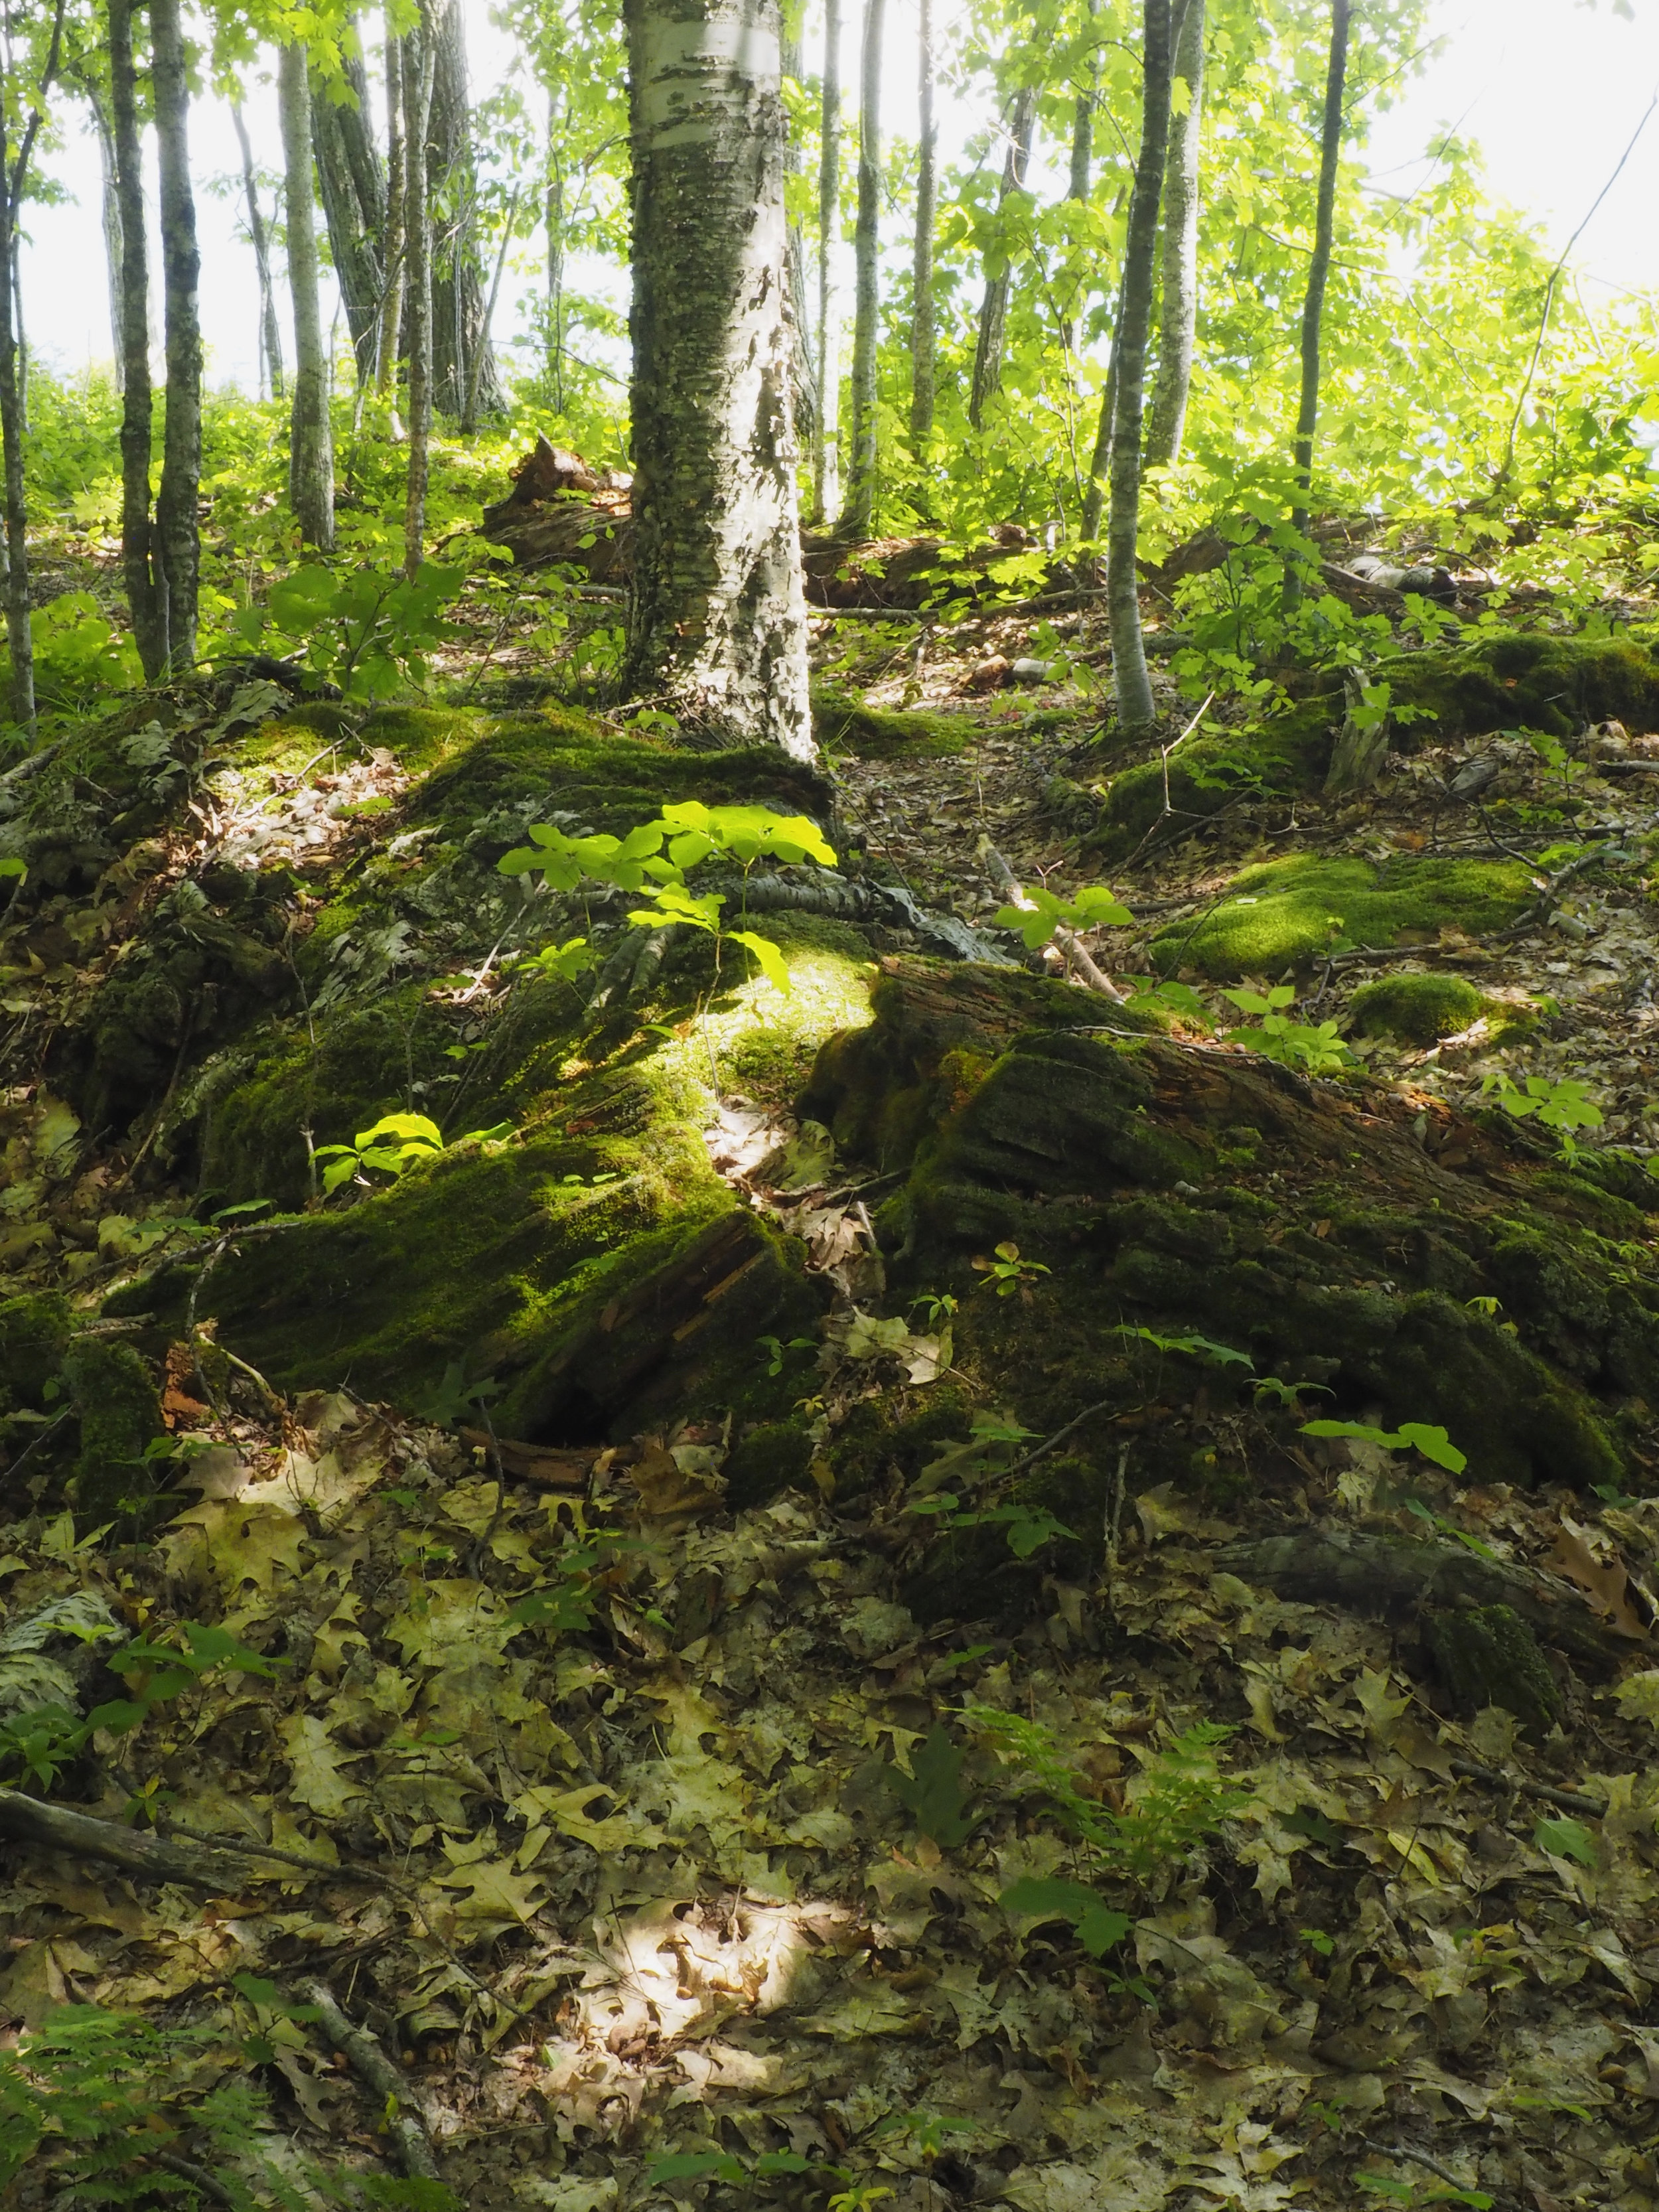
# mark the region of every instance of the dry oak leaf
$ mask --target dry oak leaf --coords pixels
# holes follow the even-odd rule
[[[1616,1633],[1641,1642],[1650,1640],[1650,1627],[1631,1601],[1629,1574],[1620,1559],[1604,1562],[1596,1558],[1578,1524],[1564,1516],[1550,1564],[1585,1593],[1594,1609],[1603,1615]]]
[[[325,1820],[343,1814],[353,1801],[365,1795],[363,1788],[341,1771],[351,1759],[364,1754],[349,1753],[334,1744],[325,1724],[311,1714],[290,1715],[278,1730],[290,1765],[289,1796]]]

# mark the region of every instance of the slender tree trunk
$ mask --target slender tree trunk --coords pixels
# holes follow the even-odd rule
[[[122,228],[112,125],[100,91],[91,83],[82,83],[93,116],[100,152],[101,228],[105,248],[115,386],[118,395],[124,391],[125,379],[121,326],[121,292]]]
[[[564,402],[562,373],[565,249],[565,173],[561,125],[564,87],[555,83],[548,94],[548,153],[544,211],[546,239],[546,372],[550,403],[556,412],[562,412]]]
[[[800,223],[790,219],[787,233],[787,305],[792,339],[792,404],[797,439],[805,453],[815,448],[817,423],[815,354],[811,334],[811,304],[806,274],[805,239]],[[798,39],[786,29],[782,61],[783,76],[799,86],[803,75],[802,51]],[[799,178],[802,169],[799,148],[793,131],[787,130],[785,157],[787,174]],[[786,186],[786,208],[791,197]],[[790,10],[785,7],[786,26]]]
[[[1117,378],[1119,341],[1123,319],[1124,291],[1121,273],[1112,323],[1113,333],[1089,477],[1084,494],[1080,520],[1080,536],[1086,544],[1099,538],[1105,506],[1105,489],[1109,480]]]
[[[279,49],[278,86],[284,161],[285,230],[295,361],[290,422],[289,499],[304,543],[330,550],[333,542],[333,465],[327,365],[320,315],[315,222],[308,58],[304,45],[296,40]]]
[[[408,349],[409,451],[404,528],[406,574],[413,577],[422,562],[432,408],[433,306],[431,222],[428,194],[428,151],[436,50],[434,13],[454,0],[422,0],[422,21],[404,40],[402,82],[404,100],[405,182],[404,210],[406,286],[409,303]]]
[[[1331,32],[1322,125],[1315,245],[1310,264],[1301,327],[1301,384],[1293,458],[1300,497],[1291,519],[1294,530],[1305,532],[1319,405],[1322,308],[1333,246],[1334,202],[1342,134],[1344,92],[1351,15],[1350,0],[1332,0]],[[1303,587],[1302,564],[1293,554],[1285,565],[1284,595],[1287,610],[1299,603]]]
[[[731,741],[773,743],[798,759],[812,757],[792,409],[792,342],[786,291],[785,142],[780,0],[626,0],[633,168],[633,377],[635,562],[628,677],[635,691],[666,696],[691,727]]]
[[[511,247],[520,197],[520,186],[514,185],[510,199],[485,308],[482,332],[482,343],[474,349],[469,369],[467,388],[461,418],[461,428],[467,434],[477,432],[481,383],[484,363],[490,349],[490,333],[507,258]]]
[[[918,446],[929,436],[933,428],[936,396],[937,326],[934,288],[934,234],[937,213],[937,158],[938,136],[933,0],[920,0],[918,94],[920,129],[913,274],[911,437]]]
[[[817,403],[817,437],[814,450],[813,516],[826,529],[835,526],[840,503],[839,353],[834,261],[839,225],[842,116],[840,62],[842,28],[841,0],[825,0],[824,56],[821,104],[821,155],[818,211]]]
[[[1076,95],[1068,172],[1067,199],[1085,204],[1091,194],[1092,177],[1094,117],[1099,94],[1092,89]]]
[[[1146,730],[1155,722],[1156,710],[1146,667],[1138,597],[1137,550],[1146,357],[1151,325],[1159,206],[1169,133],[1171,66],[1171,0],[1144,0],[1143,112],[1141,138],[1127,223],[1121,317],[1115,347],[1116,373],[1111,435],[1107,592],[1119,730],[1124,735]]]
[[[240,101],[231,101],[231,114],[240,151],[246,204],[260,293],[260,395],[265,397],[267,373],[270,396],[281,399],[283,391],[283,371],[280,332],[276,309],[266,226],[260,206],[252,150]]]
[[[1206,0],[1184,0],[1176,34],[1173,69],[1175,77],[1187,86],[1185,109],[1172,112],[1165,185],[1162,294],[1158,372],[1147,437],[1146,462],[1152,465],[1170,465],[1178,459],[1182,441],[1193,362],[1196,312],[1200,149]]]
[[[14,100],[0,102],[0,264],[9,272],[3,308],[0,313],[0,441],[3,446],[6,622],[10,662],[10,704],[12,718],[32,743],[37,733],[31,622],[31,599],[24,463],[26,435],[25,398],[21,374],[22,331],[21,299],[15,279],[17,255],[17,223],[33,150],[42,121],[42,108],[60,59],[65,0],[56,0],[49,53],[14,158],[3,120]],[[12,94],[14,88],[0,80],[0,94]],[[15,109],[21,111],[21,92],[15,98]]]
[[[140,137],[131,27],[131,0],[108,0],[112,131],[122,228],[121,298],[121,353],[124,368],[123,416],[120,439],[123,469],[122,537],[123,569],[134,635],[147,680],[156,681],[167,665],[167,599],[157,577],[150,484],[153,433],[153,396],[149,356],[149,288]]]
[[[190,668],[195,660],[200,552],[198,506],[201,451],[202,347],[198,312],[199,256],[187,141],[188,91],[179,0],[149,0],[155,108],[160,173],[159,202],[162,250],[167,388],[161,478],[156,499],[155,535],[167,605],[167,665],[174,672]]]
[[[477,185],[468,86],[464,9],[458,0],[433,10],[434,86],[429,108],[427,192],[431,234],[433,398],[441,412],[459,416],[464,412],[475,353],[483,353],[479,373],[480,408],[493,414],[503,404],[499,374],[484,328],[485,285],[477,237]]]
[[[1000,386],[1012,268],[1006,237],[1000,226],[996,251],[1001,264],[988,274],[981,308],[969,408],[969,421],[976,430],[982,428],[985,404]],[[1013,192],[1023,190],[1031,153],[1036,122],[1036,88],[1024,86],[1016,93],[999,199],[1000,215]]]
[[[405,42],[393,32],[390,9],[386,15],[385,43],[386,96],[387,116],[387,204],[383,255],[385,279],[378,349],[378,390],[392,402],[392,432],[394,438],[402,434],[396,408],[400,338],[402,334],[407,252],[406,212],[407,167],[404,137],[403,67],[405,57]]]
[[[879,207],[881,177],[880,94],[885,0],[866,0],[861,52],[857,217],[855,233],[856,297],[852,379],[852,451],[848,496],[840,526],[854,540],[869,539],[873,531],[878,460],[878,347],[879,331]]]
[[[311,135],[333,263],[351,337],[359,390],[374,380],[385,278],[383,264],[386,190],[379,154],[370,132],[368,80],[360,58],[350,52],[343,57],[342,73],[354,97],[349,103],[314,96],[311,102]]]

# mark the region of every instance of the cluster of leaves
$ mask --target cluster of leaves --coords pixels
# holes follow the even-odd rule
[[[1316,1025],[1294,1023],[1282,1010],[1294,1004],[1296,994],[1291,986],[1273,986],[1265,995],[1241,988],[1225,990],[1222,994],[1243,1013],[1258,1017],[1256,1023],[1227,1030],[1227,1041],[1243,1043],[1268,1058],[1310,1075],[1328,1074],[1358,1065],[1338,1036],[1339,1024],[1334,1018]]]
[[[373,1170],[398,1179],[413,1167],[431,1163],[447,1148],[439,1126],[425,1115],[395,1112],[381,1117],[367,1129],[357,1132],[350,1144],[330,1144],[316,1147],[312,1157],[318,1162],[327,1161],[321,1177],[325,1197],[362,1176],[364,1170]],[[513,1123],[506,1121],[468,1133],[456,1142],[499,1146],[513,1135]]]

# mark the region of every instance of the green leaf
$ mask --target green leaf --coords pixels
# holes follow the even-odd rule
[[[1537,1847],[1553,1856],[1571,1859],[1593,1870],[1600,1863],[1595,1834],[1578,1821],[1565,1818],[1540,1819],[1534,1828],[1534,1841]]]
[[[792,994],[793,987],[786,962],[777,945],[770,940],[754,933],[744,931],[729,932],[732,941],[743,945],[754,954],[767,981],[785,995]]]
[[[1001,1893],[998,1903],[1009,1913],[1041,1919],[1061,1919],[1073,1925],[1089,1955],[1097,1959],[1125,1940],[1133,1923],[1128,1916],[1105,1903],[1094,1890],[1066,1880],[1024,1877]]]
[[[653,2160],[646,2170],[646,2180],[655,2185],[677,2180],[713,2178],[739,2185],[749,2179],[747,2170],[737,2159],[728,2154],[714,2152],[675,2154]]]
[[[912,1753],[912,1774],[907,1775],[892,1765],[884,1771],[890,1788],[914,1818],[918,1830],[943,1848],[956,1848],[964,1842],[978,1822],[966,1812],[967,1801],[959,1780],[965,1755],[941,1726],[935,1725],[918,1751]]]

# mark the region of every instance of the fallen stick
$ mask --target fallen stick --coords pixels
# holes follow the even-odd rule
[[[242,1869],[230,1858],[212,1859],[184,1852],[163,1840],[67,1808],[46,1804],[14,1790],[0,1789],[0,1834],[18,1843],[69,1856],[95,1858],[153,1881],[177,1883],[220,1895],[234,1894],[240,1887]]]
[[[1126,1003],[1126,998],[1097,966],[1075,932],[1057,925],[1051,935],[1091,988],[1118,1004]],[[977,854],[988,865],[1008,894],[1012,905],[1024,909],[1032,904],[1005,859],[988,838],[981,838]]]
[[[1603,1802],[1584,1793],[1559,1789],[1524,1777],[1514,1777],[1468,1760],[1454,1758],[1449,1762],[1453,1774],[1510,1794],[1529,1794],[1566,1810],[1578,1812],[1596,1819],[1604,1817],[1608,1808]]]
[[[335,2048],[345,2057],[360,2079],[385,2102],[386,2124],[403,2168],[410,2178],[440,2182],[441,2178],[424,2118],[417,2118],[422,2101],[405,2075],[387,2057],[371,2032],[352,2023],[325,1982],[314,1980],[306,1985],[306,1996],[317,2009]]]

